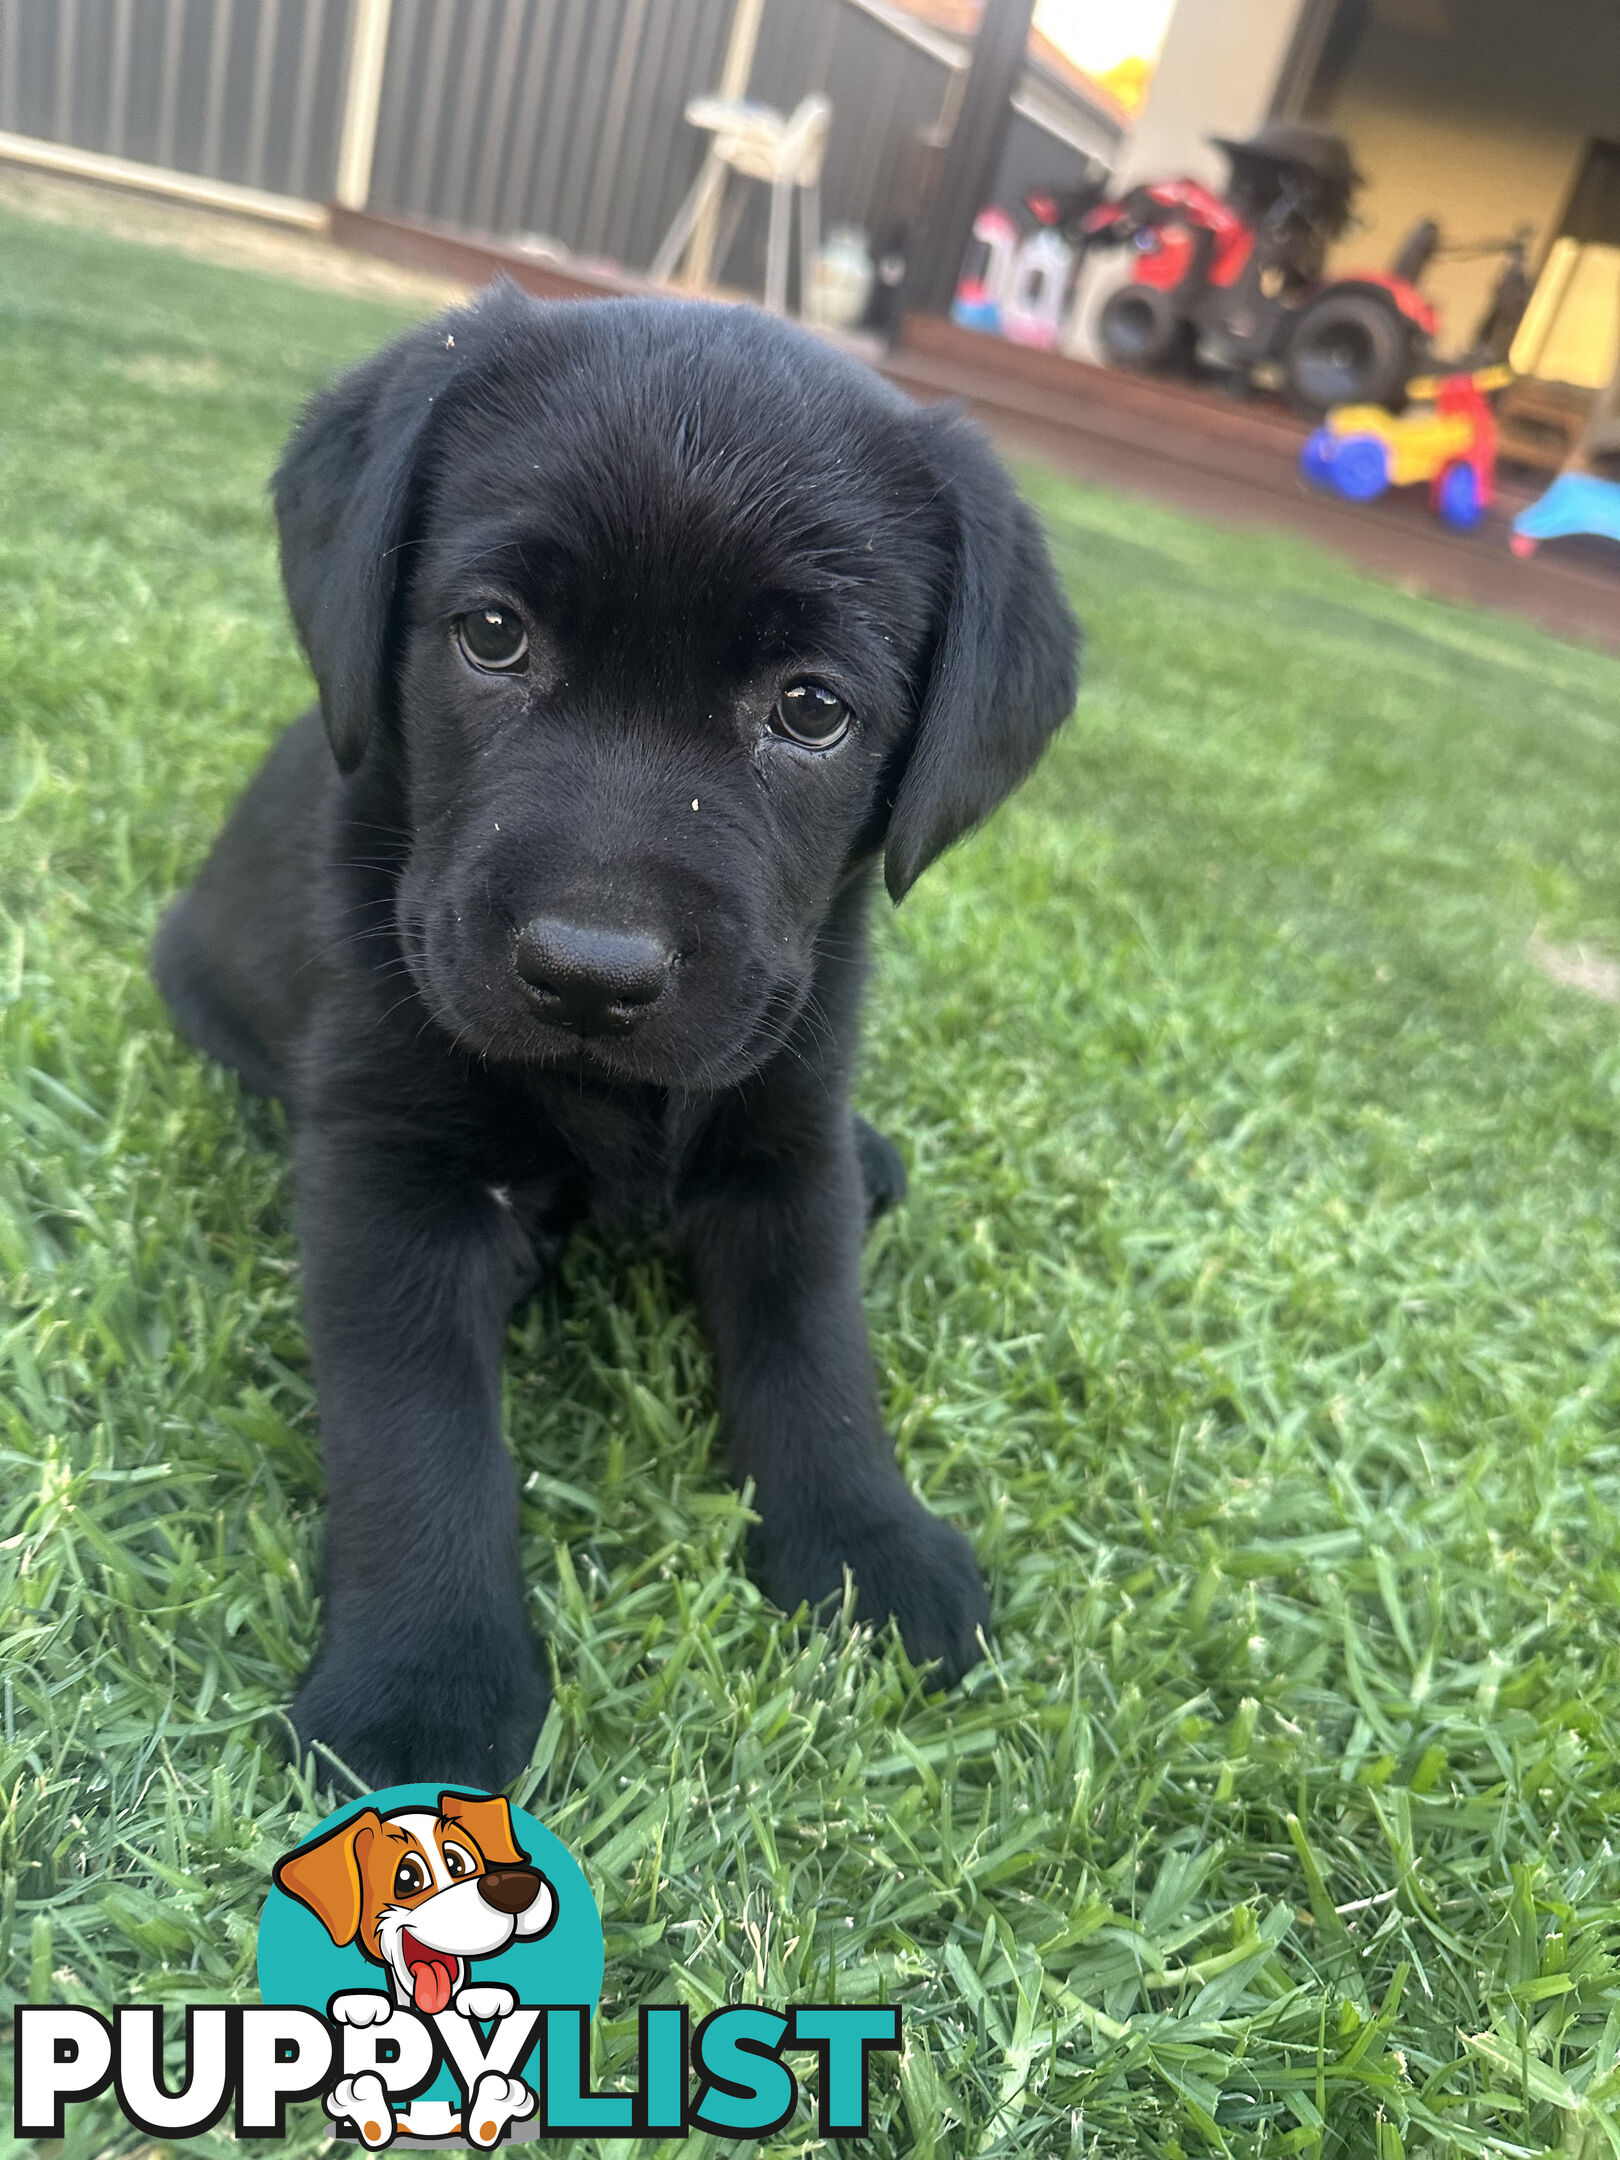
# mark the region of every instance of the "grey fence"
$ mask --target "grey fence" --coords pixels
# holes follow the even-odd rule
[[[541,235],[577,254],[644,269],[696,171],[708,141],[684,122],[685,103],[717,82],[736,0],[392,0],[369,206],[484,233]],[[333,193],[355,0],[0,0],[0,129],[288,196],[321,200]],[[828,96],[834,109],[823,181],[823,221],[856,223],[876,239],[915,209],[930,150],[949,132],[964,49],[885,12],[880,0],[768,0],[748,93],[785,109],[813,91]],[[1023,97],[998,195],[1009,199],[1033,178],[1058,187],[1080,171],[1083,149],[1109,147],[1108,125],[1079,109],[1068,128],[1036,124]],[[742,224],[719,275],[745,285],[758,279],[764,224],[756,209]],[[1033,86],[1050,111],[1051,87]]]
[[[372,206],[479,230],[543,235],[580,254],[646,267],[708,145],[682,118],[687,101],[717,81],[734,0],[396,0],[371,195]],[[776,0],[767,8],[750,78],[750,95],[786,109],[814,90],[828,95],[834,109],[823,183],[824,219],[871,227],[903,193],[919,140],[939,122],[953,68],[846,0]],[[745,225],[737,240],[730,272],[745,276],[758,234]]]
[[[734,0],[394,0],[370,199],[371,207],[485,232],[542,234],[581,254],[610,256],[636,268],[646,263],[702,152],[681,117],[685,102],[717,80]]]
[[[697,171],[707,144],[682,118],[688,100],[717,81],[734,0],[395,0],[371,193],[371,206],[486,232],[543,236],[581,254],[644,269]],[[749,95],[786,110],[814,91],[831,100],[832,120],[823,179],[823,222],[856,224],[875,237],[914,211],[929,147],[942,141],[953,116],[952,82],[968,55],[949,40],[917,34],[856,0],[769,0],[750,76]],[[999,193],[1010,201],[1036,180],[1058,187],[1080,175],[1087,151],[1112,152],[1118,131],[1106,117],[1077,108],[1060,134],[1021,113],[1015,118]],[[716,275],[757,283],[763,242],[763,208],[757,205]]]
[[[353,0],[0,0],[0,129],[295,198],[325,200],[333,190]]]

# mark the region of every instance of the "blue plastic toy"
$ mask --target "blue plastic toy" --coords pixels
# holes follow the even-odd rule
[[[1620,541],[1620,483],[1579,471],[1567,471],[1559,475],[1543,495],[1514,518],[1510,543],[1515,555],[1530,556],[1542,540],[1586,533]]]

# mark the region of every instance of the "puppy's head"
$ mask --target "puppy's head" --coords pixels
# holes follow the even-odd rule
[[[693,1088],[741,1079],[781,1041],[808,998],[819,935],[841,888],[880,850],[893,897],[1022,780],[1073,703],[1079,638],[1036,525],[976,428],[949,413],[918,410],[862,366],[758,312],[659,300],[537,305],[504,287],[399,342],[316,401],[290,446],[275,486],[286,584],[340,767],[383,769],[397,783],[408,844],[395,910],[405,958],[423,1002],[444,1028],[486,1058],[590,1066],[611,1077]]]
[[[277,1863],[272,1874],[278,1886],[313,1912],[339,1947],[355,1942],[367,1958],[391,1971],[401,1997],[429,2016],[443,2010],[467,1978],[468,1960],[504,1950],[516,1936],[532,1940],[549,1931],[558,1911],[552,1886],[517,1845],[506,1800],[444,1792],[437,1809],[401,1809],[384,1817],[369,1807]]]

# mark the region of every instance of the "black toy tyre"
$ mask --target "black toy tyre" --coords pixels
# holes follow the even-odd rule
[[[1413,364],[1412,328],[1392,303],[1369,292],[1328,292],[1308,305],[1301,313],[1284,351],[1284,376],[1290,396],[1304,410],[1318,414],[1338,405],[1371,403],[1399,407]]]
[[[1110,295],[1099,316],[1097,334],[1099,345],[1110,364],[1139,371],[1163,367],[1179,355],[1185,343],[1184,324],[1168,296],[1157,288],[1129,283]]]

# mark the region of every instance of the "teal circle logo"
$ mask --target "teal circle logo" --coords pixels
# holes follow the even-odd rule
[[[325,2015],[336,1998],[371,1996],[378,2021],[391,2009],[409,2009],[425,2020],[460,2012],[487,2021],[498,1989],[526,2005],[580,2005],[593,2016],[603,1984],[604,1944],[600,1915],[582,1869],[560,1840],[534,1817],[503,1798],[426,1783],[392,1787],[342,1806],[277,1862],[258,1930],[258,1983],[265,2004],[301,2006]],[[424,2092],[413,2097],[398,2130],[423,2136],[448,2129],[459,2088],[443,2062]],[[514,2072],[533,2079],[533,2052]]]

